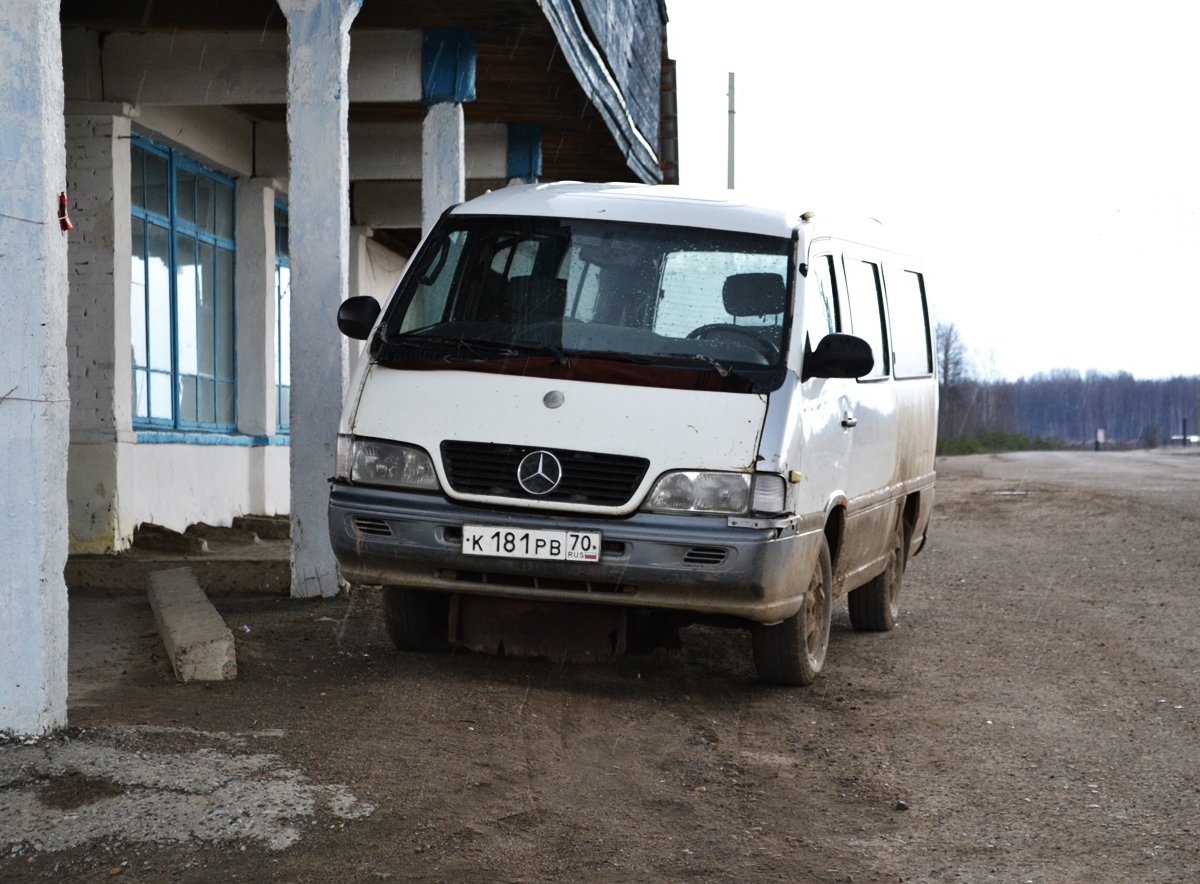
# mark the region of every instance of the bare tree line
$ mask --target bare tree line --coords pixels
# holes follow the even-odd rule
[[[1188,435],[1200,434],[1200,376],[1140,381],[1127,372],[1112,374],[1061,369],[1013,381],[979,378],[956,326],[938,322],[936,336],[939,377],[939,438],[949,439],[991,432],[1022,434],[1066,444],[1093,444],[1100,429],[1109,443],[1156,447],[1184,434],[1184,421]]]

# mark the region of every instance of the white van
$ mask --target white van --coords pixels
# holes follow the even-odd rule
[[[891,630],[905,561],[922,547],[933,502],[937,394],[924,282],[919,261],[891,249],[882,225],[827,226],[821,217],[745,204],[732,195],[710,200],[670,186],[557,184],[506,188],[448,210],[423,242],[383,312],[370,297],[347,299],[337,316],[343,333],[368,342],[343,413],[329,507],[330,536],[345,580],[383,586],[388,631],[399,649],[433,650],[457,644],[491,650],[551,644],[580,611],[597,618],[609,651],[620,652],[634,632],[705,622],[751,629],[757,674],[767,683],[809,684],[825,664],[833,599],[848,592],[851,623],[859,630]]]

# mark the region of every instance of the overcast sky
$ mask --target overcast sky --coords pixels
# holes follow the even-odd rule
[[[728,72],[736,72],[736,181],[738,190],[778,194],[811,210],[874,216],[911,239],[925,264],[928,294],[937,320],[956,324],[981,375],[1014,378],[1058,368],[1131,373],[1139,379],[1200,374],[1200,85],[1200,2],[1020,2],[844,2],[840,0],[669,0],[668,41],[678,74],[681,184],[724,188],[727,172]]]

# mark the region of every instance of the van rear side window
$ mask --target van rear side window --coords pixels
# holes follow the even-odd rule
[[[926,377],[932,374],[932,355],[929,331],[928,314],[921,274],[890,266],[885,268],[885,273],[895,361],[895,377],[900,378]]]
[[[886,341],[886,335],[882,307],[879,267],[873,263],[845,257],[844,265],[849,301],[853,334],[865,340],[870,344],[875,360],[872,371],[860,380],[872,380],[887,377],[890,373],[890,356]]]

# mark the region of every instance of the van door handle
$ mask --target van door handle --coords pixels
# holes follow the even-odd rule
[[[856,427],[858,423],[857,419],[851,414],[846,414],[843,418],[841,422],[842,427],[847,429]]]

